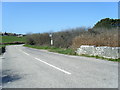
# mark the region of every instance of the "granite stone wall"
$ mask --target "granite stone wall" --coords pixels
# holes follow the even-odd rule
[[[86,45],[81,45],[83,46],[79,46],[81,47],[77,49],[77,54],[79,55],[83,55],[96,56],[107,58],[115,59],[119,59],[120,57],[120,47],[111,47],[103,46],[99,47]]]

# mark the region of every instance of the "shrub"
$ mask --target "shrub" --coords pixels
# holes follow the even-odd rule
[[[0,47],[0,54],[4,53],[5,51],[5,46],[1,46],[3,47]]]
[[[26,44],[33,45],[48,45],[49,47],[50,43],[50,38],[48,33],[42,33],[44,34],[37,33],[39,34],[28,34],[26,37]]]
[[[119,46],[120,40],[118,38],[120,35],[118,34],[120,31],[116,29],[111,29],[113,30],[106,30],[103,32],[102,33],[99,29],[100,32],[96,34],[91,33],[91,34],[88,32],[85,34],[80,35],[74,38],[72,42],[72,48],[77,48],[81,46],[82,45],[90,45],[103,46],[118,47],[120,46],[120,44]]]
[[[80,35],[81,34],[86,32],[86,30],[85,32],[86,28],[77,28],[73,29],[69,29],[64,31],[54,33],[53,36],[54,45],[55,47],[66,48],[70,48],[72,44],[72,39],[75,37]]]
[[[86,32],[86,30],[85,32],[86,28],[76,28],[74,29],[70,29],[58,32],[54,32],[53,35],[52,40],[53,38],[53,45],[54,47],[63,48],[70,48],[70,47],[72,44],[72,40],[75,36],[79,36],[78,35]],[[50,46],[50,42],[51,38],[50,39],[49,33],[45,33],[41,34],[39,33],[37,34],[28,34],[26,37],[26,44],[32,45],[43,46],[43,45],[46,46]]]

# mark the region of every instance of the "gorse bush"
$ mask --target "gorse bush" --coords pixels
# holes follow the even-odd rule
[[[118,33],[120,29],[120,19],[112,19],[106,18],[101,20],[97,23],[95,25],[93,28],[79,28],[69,29],[62,31],[51,33],[53,34],[52,36],[53,42],[53,46],[59,48],[71,48],[75,49],[81,46],[82,45],[89,45],[104,46],[108,46],[115,47],[119,46],[120,40],[118,40],[118,38],[120,35]],[[26,44],[32,45],[43,46],[50,46],[50,43],[51,39],[49,35],[49,33],[45,33],[41,34],[39,33],[37,34],[28,34],[26,37]]]
[[[99,34],[97,30],[97,34],[92,33],[88,32],[85,34],[80,35],[74,38],[72,42],[72,46],[73,48],[77,48],[81,46],[82,45],[90,45],[103,46],[118,47],[120,47],[119,42],[120,44],[120,40],[118,38],[120,35],[117,33],[120,32],[118,29],[105,30],[104,32],[101,32],[101,29],[99,29]]]
[[[50,44],[50,38],[48,33],[42,33],[44,34],[37,33],[39,34],[28,34],[26,37],[26,44],[33,45],[44,45],[49,46]]]
[[[104,46],[119,47],[120,45],[119,46],[120,40],[117,38],[120,37],[119,32],[120,32],[117,28],[115,29],[108,29],[104,28],[106,29],[100,28],[99,30],[97,27],[97,31],[95,28],[94,30],[92,29],[90,30],[89,28],[88,30],[79,28],[80,29],[74,29],[74,30],[72,29],[64,31],[58,32],[53,33],[53,38],[52,36],[53,42],[53,46],[59,48],[71,48],[75,49],[81,46],[82,45],[89,45]],[[26,36],[26,44],[32,45],[43,46],[50,46],[50,42],[51,38],[49,37],[49,33],[45,33],[43,34],[30,34]]]
[[[72,39],[77,36],[81,34],[86,32],[86,30],[85,32],[86,28],[77,28],[73,29],[69,29],[64,31],[57,32],[54,32],[52,36],[53,42],[53,46],[59,48],[70,48],[72,44]],[[50,39],[49,33],[44,33],[42,34],[28,34],[26,37],[26,44],[33,45],[42,46],[42,45],[46,46],[50,46],[50,42],[51,38]]]
[[[63,31],[54,33],[53,35],[54,45],[55,47],[66,48],[70,48],[71,47],[73,38],[75,38],[75,37],[80,35],[81,34],[86,32],[86,30],[85,32],[86,28],[76,28],[74,29],[70,29]]]

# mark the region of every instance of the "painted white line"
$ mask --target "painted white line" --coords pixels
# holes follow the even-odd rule
[[[29,56],[29,54],[25,52],[22,51],[23,53]]]
[[[29,54],[19,49],[21,52],[29,56]]]
[[[70,75],[71,73],[62,69],[61,69],[51,64],[48,63],[42,60],[41,60],[39,58],[33,57],[34,58],[39,61],[45,64],[47,64],[48,66],[50,66],[60,71],[65,73],[65,74],[69,74]],[[19,49],[21,52],[23,52],[24,54],[26,54],[26,55],[30,55],[27,53]],[[32,56],[31,56],[32,57]]]
[[[17,49],[23,53],[29,56],[29,54],[25,52],[20,49],[19,50],[17,46],[16,49]]]
[[[40,58],[34,58],[37,60],[41,62],[50,66],[54,68],[67,74],[72,74],[70,72],[66,71],[55,66],[46,62],[39,59]]]

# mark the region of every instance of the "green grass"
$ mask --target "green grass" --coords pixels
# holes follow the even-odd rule
[[[2,46],[3,45],[0,45],[0,49]]]
[[[54,48],[49,50],[51,52],[57,52],[62,54],[75,55],[76,54],[74,50],[70,49],[66,49],[58,48]]]
[[[21,37],[11,36],[2,36],[2,43],[7,43],[18,42],[16,41],[21,42],[25,42],[25,37]]]
[[[0,45],[0,48],[3,47],[7,46],[5,45]]]
[[[23,45],[26,47],[34,48],[39,49],[43,49],[47,50],[51,52],[57,52],[58,53],[71,55],[82,56],[94,58],[99,59],[111,61],[120,62],[120,59],[110,59],[102,57],[96,56],[82,55],[77,55],[73,49],[68,49],[58,48],[51,46],[53,47],[47,46],[42,46],[28,45]]]
[[[106,60],[111,61],[120,62],[120,59],[110,59],[102,57],[96,56],[83,55],[79,55],[82,56],[89,57],[93,58],[91,57],[98,59]]]
[[[72,49],[71,49],[58,48],[51,46],[41,46],[27,45],[23,45],[26,47],[34,48],[39,49],[43,49],[47,50],[51,52],[55,52],[63,54],[74,55],[75,55],[75,51]]]

